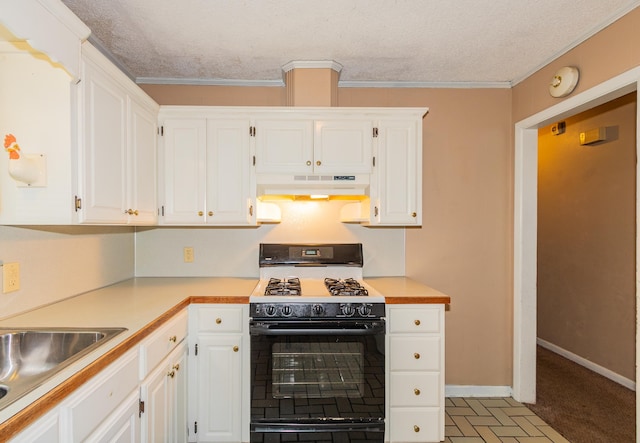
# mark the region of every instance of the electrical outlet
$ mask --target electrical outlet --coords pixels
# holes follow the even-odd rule
[[[194,262],[194,251],[193,247],[184,247],[183,254],[185,263],[190,263]]]
[[[19,263],[15,262],[16,263],[4,263],[3,268],[3,293],[6,293],[19,290],[20,288],[20,276]]]

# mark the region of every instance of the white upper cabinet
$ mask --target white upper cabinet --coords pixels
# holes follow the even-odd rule
[[[240,116],[227,119],[223,113],[214,114],[183,107],[180,109],[164,109],[161,113],[162,128],[161,191],[161,224],[197,225],[201,224],[218,225],[256,225],[255,190],[255,181],[253,177],[249,118]]]
[[[384,226],[400,225],[405,226],[410,225],[420,226],[422,221],[422,195],[421,191],[422,181],[421,173],[422,169],[422,146],[421,127],[422,123],[421,119],[384,120],[378,121],[378,136],[376,164],[371,183],[371,205],[370,224]]]
[[[332,120],[315,120],[314,145],[314,171],[318,173],[339,174],[357,174],[370,173],[372,169],[373,133],[373,122],[369,120],[336,119]]]
[[[154,224],[156,220],[156,126],[158,106],[92,46],[86,43],[83,48],[79,97],[80,166],[79,201],[77,206],[78,218],[80,223]]]
[[[373,137],[373,123],[371,119],[354,119],[347,116],[336,118],[326,113],[296,115],[286,114],[279,118],[267,118],[257,117],[255,126],[256,148],[256,174],[358,174],[371,172]]]
[[[308,119],[299,119],[289,116],[285,119],[271,118],[258,118],[255,125],[256,151],[256,173],[269,173],[310,174],[314,172],[313,163],[314,152],[313,147],[313,121]]]

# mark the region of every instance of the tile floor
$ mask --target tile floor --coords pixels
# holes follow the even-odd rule
[[[568,443],[568,441],[522,404],[510,398],[446,398],[445,433],[445,443]]]

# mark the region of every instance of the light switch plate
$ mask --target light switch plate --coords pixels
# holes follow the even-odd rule
[[[20,289],[20,276],[19,263],[16,262],[12,263],[6,263],[2,266],[3,274],[3,293],[6,293],[16,291]]]

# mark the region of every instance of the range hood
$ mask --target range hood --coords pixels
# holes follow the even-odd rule
[[[305,196],[311,195],[346,196],[369,196],[370,174],[341,175],[293,175],[279,174],[275,175],[267,174],[258,174],[256,178],[257,190],[258,196],[276,195]]]

